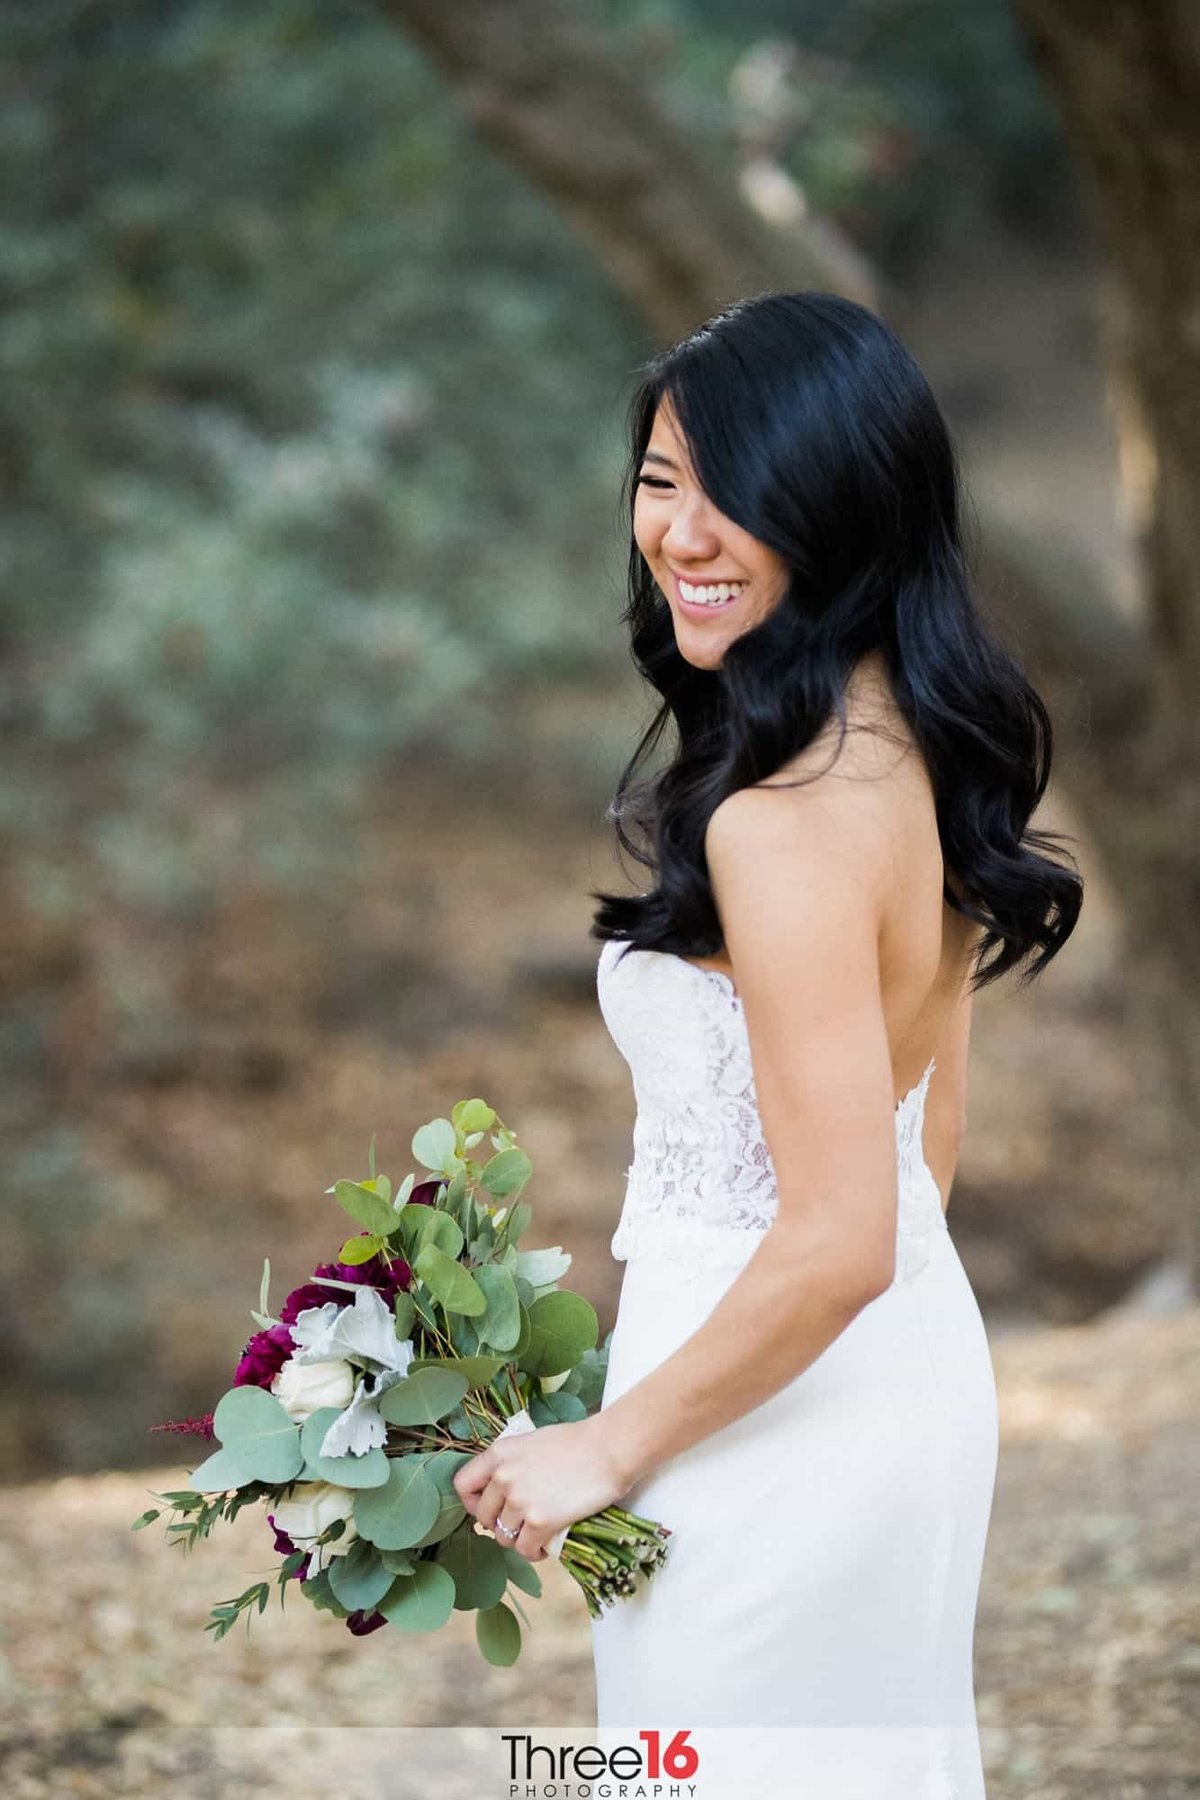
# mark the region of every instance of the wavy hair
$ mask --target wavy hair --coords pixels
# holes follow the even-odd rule
[[[619,501],[630,522],[627,623],[633,660],[662,702],[621,775],[609,811],[620,846],[655,877],[650,891],[625,896],[596,892],[591,936],[694,958],[722,953],[724,940],[703,849],[706,824],[722,798],[778,773],[838,718],[838,754],[847,729],[846,682],[860,658],[881,651],[892,692],[924,758],[934,792],[946,903],[981,926],[970,980],[976,989],[1014,969],[1024,987],[1064,945],[1079,916],[1083,887],[1073,856],[1068,867],[1048,854],[1063,835],[1028,828],[1049,779],[1053,733],[1045,705],[979,610],[960,535],[960,471],[949,432],[925,377],[893,332],[869,309],[832,293],[766,292],[736,302],[640,367],[626,418],[630,450]],[[784,595],[766,617],[731,642],[718,669],[697,669],[677,649],[671,610],[631,534],[637,480],[658,405],[668,395],[698,480],[718,510],[783,557],[789,571]],[[674,757],[653,776],[640,772],[673,720],[677,739]]]

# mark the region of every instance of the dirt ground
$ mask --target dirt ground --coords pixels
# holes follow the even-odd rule
[[[556,1563],[545,1566],[543,1599],[526,1603],[532,1625],[515,1666],[496,1670],[478,1657],[469,1614],[418,1640],[387,1628],[361,1640],[303,1603],[277,1604],[217,1644],[202,1629],[210,1606],[276,1566],[263,1519],[252,1508],[190,1552],[166,1543],[162,1520],[135,1534],[129,1524],[164,1486],[183,1485],[184,1467],[68,1477],[0,1490],[0,1573],[5,1601],[0,1647],[0,1721],[4,1725],[3,1791],[8,1800],[103,1800],[253,1793],[262,1800],[328,1792],[331,1767],[339,1795],[432,1794],[454,1800],[481,1792],[456,1777],[454,1733],[414,1732],[446,1759],[435,1785],[370,1785],[381,1728],[589,1726],[594,1706],[588,1617],[580,1593]],[[1110,1315],[1087,1326],[1006,1332],[992,1347],[1001,1401],[1002,1442],[996,1497],[977,1626],[976,1689],[990,1800],[1194,1800],[1200,1782],[1200,1307],[1165,1321]]]

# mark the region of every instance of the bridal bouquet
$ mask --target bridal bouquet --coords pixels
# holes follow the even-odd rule
[[[533,1210],[517,1198],[532,1173],[531,1160],[489,1105],[473,1098],[415,1132],[411,1153],[430,1177],[408,1174],[394,1195],[388,1177],[376,1174],[373,1139],[366,1181],[339,1180],[328,1191],[361,1228],[270,1316],[270,1261],[264,1262],[256,1325],[228,1389],[209,1416],[151,1428],[199,1432],[220,1446],[191,1472],[189,1488],[155,1496],[181,1515],[166,1531],[188,1548],[248,1504],[262,1503],[282,1561],[277,1577],[281,1601],[293,1577],[304,1597],[361,1636],[388,1623],[415,1633],[439,1628],[454,1608],[476,1611],[476,1639],[486,1660],[506,1666],[519,1656],[523,1610],[511,1589],[540,1596],[541,1578],[528,1559],[475,1526],[452,1485],[457,1468],[501,1434],[585,1417],[600,1405],[607,1358],[592,1305],[558,1284],[572,1260],[561,1248],[519,1250]],[[665,1556],[668,1528],[612,1505],[558,1533],[549,1547],[581,1586],[592,1616],[651,1577]],[[216,1640],[269,1601],[270,1583],[261,1581],[213,1610],[208,1626]],[[469,1154],[487,1138],[493,1153],[481,1164]],[[138,1530],[161,1515],[152,1507],[132,1524]]]

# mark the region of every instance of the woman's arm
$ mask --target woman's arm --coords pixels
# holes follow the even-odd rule
[[[592,1420],[616,1476],[627,1487],[653,1468],[760,1404],[809,1366],[893,1277],[898,1196],[892,1067],[880,991],[879,939],[891,864],[889,825],[877,783],[819,781],[797,789],[752,788],[737,791],[718,806],[705,835],[709,871],[747,1025],[760,1116],[777,1177],[777,1215],[762,1243],[703,1324],[673,1354]]]

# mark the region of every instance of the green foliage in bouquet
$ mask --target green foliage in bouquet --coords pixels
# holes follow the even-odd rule
[[[475,1610],[477,1643],[488,1662],[509,1665],[519,1654],[524,1613],[512,1590],[539,1597],[541,1578],[528,1559],[477,1529],[453,1486],[456,1471],[514,1420],[525,1429],[582,1419],[599,1408],[608,1358],[587,1299],[558,1285],[572,1258],[560,1248],[519,1249],[534,1215],[519,1197],[533,1172],[530,1158],[487,1102],[471,1098],[413,1135],[412,1156],[430,1175],[408,1174],[395,1192],[370,1151],[367,1180],[339,1180],[328,1191],[360,1228],[338,1251],[345,1279],[319,1271],[297,1295],[288,1325],[268,1314],[270,1264],[265,1262],[256,1321],[277,1348],[268,1378],[251,1373],[218,1400],[210,1429],[220,1446],[192,1472],[190,1488],[162,1495],[183,1518],[166,1528],[188,1547],[251,1501],[264,1501],[289,1551],[278,1574],[281,1603],[287,1581],[298,1575],[304,1597],[363,1634],[385,1623],[414,1634],[438,1628],[457,1610]],[[668,1529],[613,1505],[569,1527],[559,1558],[582,1588],[592,1616],[651,1577],[665,1556]],[[215,1639],[268,1603],[269,1584],[261,1582],[211,1612]],[[138,1530],[160,1515],[150,1508],[132,1526]],[[492,1153],[480,1162],[471,1155],[486,1139]]]

